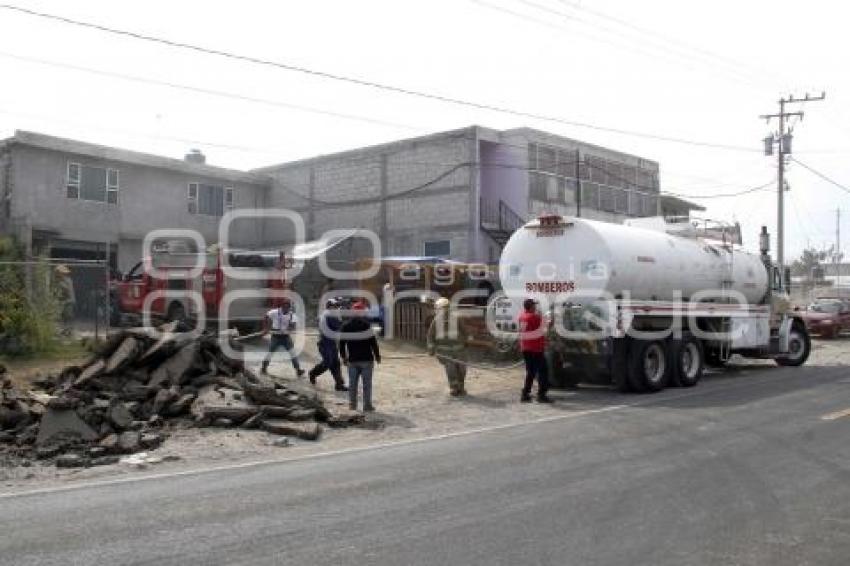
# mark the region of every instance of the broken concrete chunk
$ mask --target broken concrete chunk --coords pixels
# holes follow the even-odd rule
[[[63,454],[57,457],[55,463],[58,468],[70,468],[85,467],[89,465],[89,460],[81,455],[72,453],[66,453],[68,454]]]
[[[121,453],[130,453],[138,451],[141,447],[140,445],[141,441],[141,434],[137,431],[125,431],[118,436],[118,447]]]
[[[122,399],[126,401],[144,401],[151,395],[151,390],[149,387],[134,381],[130,381],[124,385],[120,392]]]
[[[141,448],[146,449],[154,449],[161,445],[164,439],[160,434],[148,432],[141,434],[139,442]]]
[[[127,336],[121,343],[119,347],[112,354],[108,359],[104,371],[107,373],[113,373],[118,369],[130,363],[138,355],[139,341],[135,338],[131,336]]]
[[[177,399],[178,393],[172,389],[160,389],[155,395],[152,407],[152,413],[157,414],[161,413],[165,407]]]
[[[151,381],[158,380],[162,383],[167,382],[171,384],[178,385],[182,384],[185,374],[194,365],[198,352],[198,347],[197,342],[192,342],[182,347],[178,351],[159,366],[152,374]]]
[[[130,427],[134,419],[132,414],[124,402],[121,401],[117,398],[113,398],[108,409],[108,420],[117,430],[123,430]]]
[[[119,456],[111,455],[105,455],[92,458],[89,462],[91,466],[99,466],[117,464],[119,461]]]
[[[198,395],[191,393],[187,393],[179,397],[165,410],[165,414],[169,416],[177,416],[187,412]]]
[[[361,425],[365,423],[365,415],[356,411],[350,410],[345,411],[341,411],[331,415],[326,422],[327,425],[332,428],[344,428]]]
[[[62,449],[60,445],[48,445],[36,448],[35,455],[37,459],[47,459],[52,458],[60,453]]]
[[[58,397],[54,397],[49,400],[47,406],[50,409],[63,410],[76,408],[79,403],[79,399],[69,395],[63,395]]]
[[[273,419],[264,421],[261,428],[269,432],[276,434],[291,436],[306,440],[318,440],[321,434],[322,430],[318,423],[302,423]]]
[[[103,359],[99,359],[82,370],[78,377],[71,383],[73,387],[79,387],[81,386],[91,379],[98,376],[103,373],[106,367],[106,363]]]
[[[99,436],[89,425],[84,422],[74,410],[66,409],[49,409],[42,418],[36,442],[37,445],[44,445],[54,437],[61,435],[67,437],[77,437],[81,440],[89,442],[96,440]]]
[[[316,409],[292,409],[286,417],[287,420],[296,421],[310,421],[315,420],[316,414]]]
[[[119,447],[119,436],[113,433],[106,436],[98,442],[98,446],[103,448],[109,453],[114,453],[118,451]]]
[[[212,386],[207,386],[199,392],[197,399],[191,404],[191,412],[197,421],[210,423],[220,418],[228,419],[237,424],[242,423],[259,412],[259,407],[250,404],[243,399],[236,397],[241,397],[241,393],[235,390],[223,388],[217,390]]]

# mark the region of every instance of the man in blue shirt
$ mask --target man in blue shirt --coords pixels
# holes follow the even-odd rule
[[[339,305],[336,300],[331,299],[326,302],[326,308],[321,314],[319,320],[319,329],[320,337],[318,343],[318,352],[321,357],[320,361],[309,371],[309,379],[312,384],[316,385],[316,378],[326,371],[330,371],[335,383],[335,391],[348,391],[342,377],[337,342],[338,334],[341,327],[341,321],[337,312]]]

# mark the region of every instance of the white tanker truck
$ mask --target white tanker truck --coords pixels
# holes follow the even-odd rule
[[[552,381],[563,386],[583,382],[613,384],[622,391],[658,391],[669,385],[692,386],[699,382],[705,366],[722,366],[733,353],[753,358],[773,358],[779,365],[798,366],[807,360],[811,344],[804,323],[791,308],[779,269],[772,265],[768,253],[769,236],[763,227],[761,237],[761,256],[742,251],[730,242],[727,230],[701,230],[689,221],[668,222],[661,218],[635,219],[619,225],[585,219],[551,215],[529,222],[512,235],[502,253],[499,268],[504,295],[491,302],[491,315],[499,333],[515,333],[517,316],[524,298],[534,298],[552,321],[547,350]]]

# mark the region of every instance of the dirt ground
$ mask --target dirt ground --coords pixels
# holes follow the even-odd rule
[[[469,368],[467,379],[468,396],[460,399],[449,397],[445,375],[439,363],[421,350],[405,344],[382,342],[383,363],[377,366],[373,383],[376,412],[367,416],[366,426],[342,430],[326,429],[319,442],[294,441],[287,448],[273,444],[280,437],[261,431],[233,429],[198,428],[183,426],[168,429],[168,441],[150,455],[178,457],[175,461],[146,465],[119,464],[94,468],[65,470],[35,462],[30,467],[4,468],[0,461],[0,486],[3,491],[48,487],[85,479],[126,477],[132,474],[145,474],[198,469],[218,466],[298,457],[317,453],[404,441],[495,426],[527,422],[547,417],[611,406],[623,402],[623,395],[609,389],[584,387],[576,391],[553,391],[552,396],[557,402],[552,405],[518,403],[524,368],[517,365],[496,369]],[[815,339],[809,364],[825,365],[846,365],[850,360],[850,337],[824,341]],[[317,387],[328,405],[348,406],[347,393],[333,391],[333,380],[326,374],[319,378]],[[736,360],[727,371],[733,377],[761,367],[774,367],[773,361]],[[277,354],[270,368],[271,375],[294,378],[294,370],[282,354]],[[315,344],[308,336],[306,351],[301,356],[302,366],[308,369],[316,362]],[[262,343],[250,349],[258,352]],[[248,363],[258,368],[259,361]]]

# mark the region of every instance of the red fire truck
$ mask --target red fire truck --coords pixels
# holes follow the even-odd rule
[[[223,328],[255,329],[262,321],[267,310],[278,305],[282,297],[274,292],[287,289],[286,271],[292,264],[283,252],[224,250],[214,250],[203,253],[174,252],[166,246],[153,251],[148,259],[147,269],[144,260],[139,262],[117,284],[118,305],[122,323],[144,323],[146,308],[151,321],[180,320],[190,323],[199,320],[202,308],[206,324]]]

